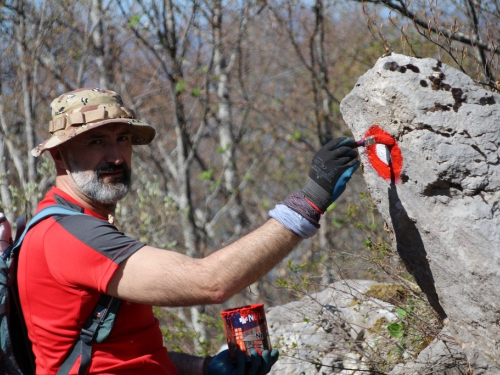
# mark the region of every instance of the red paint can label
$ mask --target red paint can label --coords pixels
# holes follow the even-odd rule
[[[226,310],[221,313],[223,318],[230,356],[235,359],[238,349],[244,352],[247,358],[250,359],[252,350],[256,350],[260,354],[266,350],[272,350],[267,325],[264,308],[264,304],[255,304]]]

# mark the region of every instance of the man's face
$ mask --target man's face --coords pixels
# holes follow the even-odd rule
[[[131,181],[131,169],[130,165],[132,149],[131,135],[126,124],[111,124],[84,133],[65,143],[64,147],[67,159],[70,174],[78,188],[89,198],[96,202],[107,205],[115,204],[127,194],[130,189]]]

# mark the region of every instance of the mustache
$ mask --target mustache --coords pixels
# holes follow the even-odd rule
[[[123,163],[118,165],[110,164],[106,163],[105,165],[102,165],[95,169],[95,173],[99,176],[103,175],[101,174],[112,173],[122,171],[126,173],[130,170],[127,164]]]

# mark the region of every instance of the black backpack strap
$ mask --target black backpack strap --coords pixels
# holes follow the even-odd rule
[[[81,359],[78,375],[84,375],[90,365],[91,357],[92,344],[95,340],[99,326],[103,323],[110,312],[110,307],[115,317],[122,301],[106,294],[102,294],[92,313],[81,330],[79,338],[73,346],[70,353],[57,373],[57,375],[67,375],[80,355]],[[26,215],[21,216],[16,223],[16,238],[13,245],[7,249],[2,256],[5,258],[11,255],[15,257],[27,232],[34,226],[46,218],[55,215],[75,215],[83,213],[62,205],[54,205],[46,208],[37,213],[30,222],[26,225],[27,220]],[[106,327],[109,335],[113,323]]]
[[[30,341],[28,337],[27,328],[22,311],[17,284],[17,272],[18,264],[15,256],[11,261],[9,281],[7,288],[10,301],[9,312],[9,323],[10,327],[17,327],[15,334],[11,330],[11,342],[16,360],[20,369],[23,374],[36,374],[35,358]],[[27,216],[23,215],[16,220],[16,240],[24,232],[27,220]],[[5,251],[10,255],[13,245]]]
[[[26,325],[22,311],[17,285],[17,258],[24,238],[28,230],[46,218],[55,214],[63,214],[70,215],[78,213],[73,210],[69,211],[67,207],[56,205],[42,210],[27,224],[27,215],[20,216],[16,221],[16,233],[14,243],[6,249],[2,255],[3,260],[9,264],[9,270],[7,288],[9,306],[4,306],[8,312],[8,318],[9,330],[13,330],[10,335],[12,350],[18,366],[22,374],[35,374],[36,370],[35,359],[32,349],[32,345],[29,339]]]
[[[73,346],[70,353],[57,373],[57,375],[67,375],[81,354],[80,366],[78,371],[78,375],[84,375],[90,364],[91,360],[92,344],[95,340],[97,333],[97,329],[106,318],[109,312],[115,297],[104,294],[102,294],[92,313],[81,330],[79,338]]]
[[[27,222],[27,216],[28,215],[24,214],[17,218],[16,223],[16,231],[15,240],[18,240],[21,236],[25,229]]]

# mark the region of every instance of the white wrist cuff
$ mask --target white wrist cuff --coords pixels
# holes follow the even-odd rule
[[[318,229],[305,218],[285,205],[277,204],[273,210],[269,211],[269,216],[275,219],[281,223],[286,228],[292,231],[304,239],[309,238],[316,234]]]

